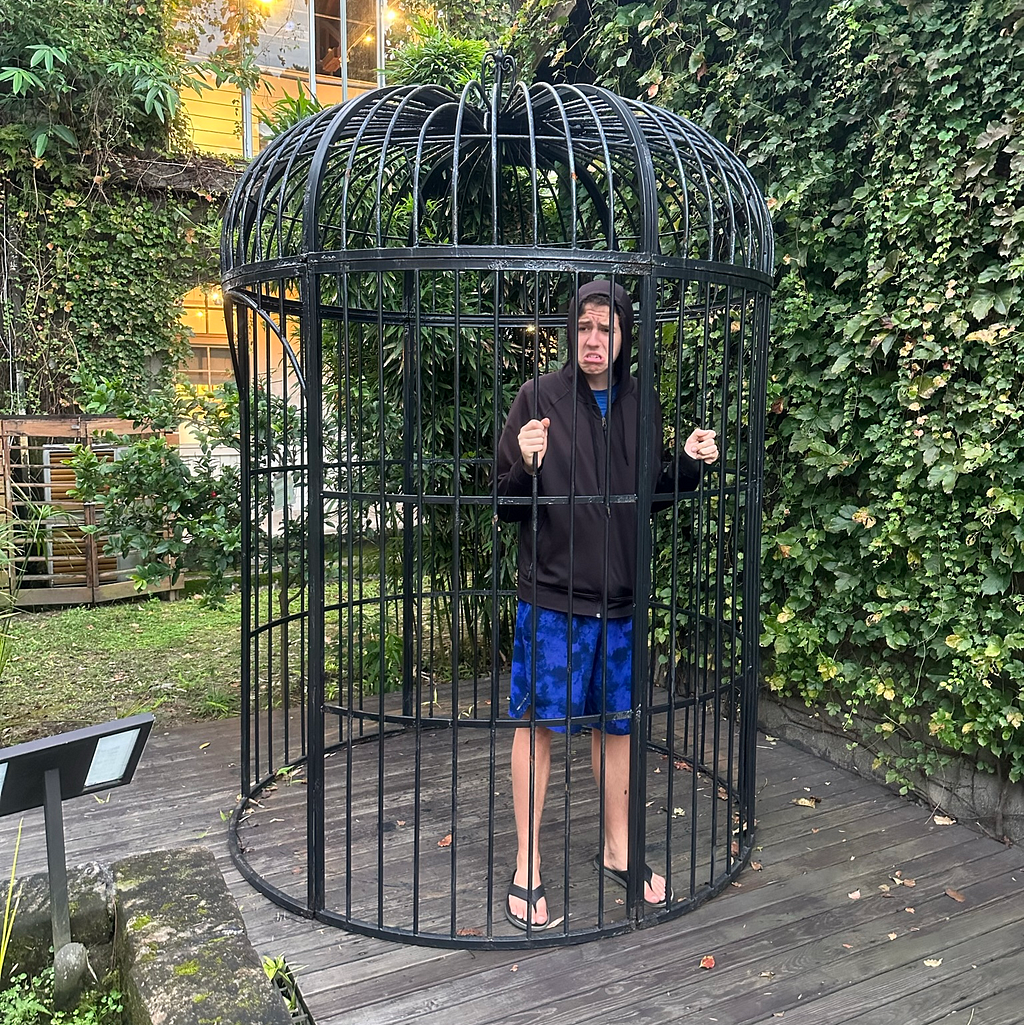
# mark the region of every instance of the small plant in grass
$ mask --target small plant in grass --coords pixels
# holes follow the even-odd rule
[[[56,538],[58,531],[53,521],[66,516],[63,511],[52,506],[35,504],[20,493],[15,485],[13,508],[18,511],[12,517],[0,521],[0,574],[7,578],[7,587],[0,590],[0,677],[2,677],[13,650],[11,635],[12,620],[20,614],[17,606],[26,564],[26,558],[46,540]]]

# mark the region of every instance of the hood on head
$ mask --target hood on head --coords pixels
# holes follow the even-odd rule
[[[613,364],[613,381],[618,382],[628,375],[631,358],[633,322],[633,301],[622,285],[605,280],[595,280],[581,286],[574,299],[570,302],[568,312],[568,325],[570,341],[575,339],[574,329],[578,316],[577,311],[583,307],[588,299],[600,296],[606,298],[617,315],[622,333],[622,342],[620,352]],[[570,358],[576,359],[574,341],[571,347]]]

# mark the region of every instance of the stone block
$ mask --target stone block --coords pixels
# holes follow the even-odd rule
[[[113,865],[117,907],[115,946],[129,1018],[135,1025],[288,1025],[292,1020],[281,998],[268,979],[249,940],[241,916],[210,850],[199,846],[133,855]]]
[[[110,868],[92,862],[68,869],[68,891],[72,940],[86,946],[94,971],[101,977],[109,967],[111,946],[114,930],[114,882]],[[15,970],[34,976],[51,963],[52,930],[48,873],[40,873],[19,879],[20,897],[4,968],[5,978]],[[2,896],[6,901],[6,885]]]

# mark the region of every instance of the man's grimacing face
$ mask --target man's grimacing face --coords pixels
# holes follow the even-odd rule
[[[578,315],[577,326],[577,356],[580,369],[586,376],[590,387],[596,390],[609,387],[609,370],[621,351],[622,339],[620,322],[617,312],[613,317],[611,308],[607,305],[587,302]]]

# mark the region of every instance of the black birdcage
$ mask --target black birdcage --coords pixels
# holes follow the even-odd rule
[[[519,83],[512,60],[498,53],[459,95],[431,85],[379,89],[309,118],[277,138],[248,167],[227,211],[222,256],[242,412],[244,535],[241,801],[230,826],[235,863],[255,886],[287,909],[359,932],[427,944],[461,946],[544,945],[577,942],[678,916],[728,885],[749,858],[753,836],[762,460],[772,237],[766,205],[745,167],[723,146],[686,119],[595,87]],[[532,707],[523,719],[510,718],[507,699],[517,610],[516,550],[562,510],[573,523],[588,506],[633,532],[575,541],[567,555],[570,576],[603,571],[624,551],[630,552],[633,595],[629,708],[609,717],[628,723],[628,865],[619,873],[600,872],[608,809],[607,774],[591,775],[590,755],[605,751],[608,712],[566,715],[560,733]],[[498,486],[499,438],[518,388],[563,365],[576,368],[576,291],[593,279],[626,289],[635,313],[631,363],[636,399],[635,487],[625,491],[546,482],[542,469],[527,492],[511,495]],[[515,929],[504,909],[517,851],[508,757],[516,729],[530,746],[529,820],[535,811],[538,744],[551,739],[551,778],[541,826],[548,922]],[[714,428],[721,454],[692,484],[657,485],[659,462],[679,450],[693,427]],[[644,865],[666,876],[667,901],[645,902]],[[607,424],[615,424],[618,385],[608,399]],[[607,592],[592,607],[610,617]]]

